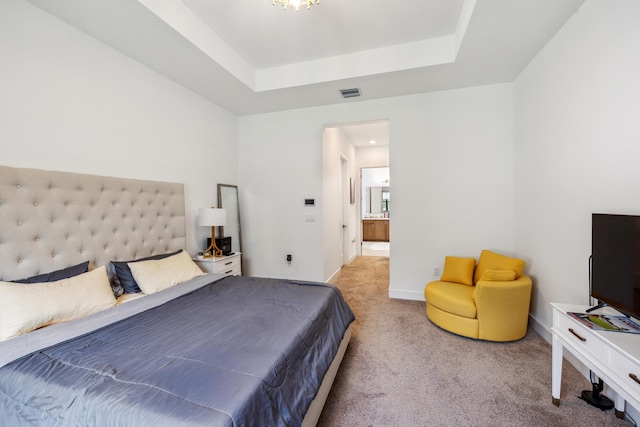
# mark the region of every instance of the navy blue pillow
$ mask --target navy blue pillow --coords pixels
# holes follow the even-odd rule
[[[35,283],[52,282],[72,277],[88,272],[89,260],[80,264],[51,272],[42,274],[28,278],[12,281],[18,283]]]
[[[136,293],[141,292],[141,290],[136,282],[130,269],[127,263],[162,259],[182,252],[182,249],[172,253],[155,255],[148,257],[130,261],[113,261],[111,262],[114,267],[115,273],[120,284],[124,289],[124,294]]]

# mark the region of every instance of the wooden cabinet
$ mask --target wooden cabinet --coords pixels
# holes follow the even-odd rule
[[[389,242],[389,220],[385,219],[373,219],[369,220],[362,220],[362,231],[363,241],[372,241]]]

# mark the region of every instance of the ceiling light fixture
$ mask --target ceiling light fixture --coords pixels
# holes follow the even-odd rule
[[[370,140],[369,143],[373,145],[374,144],[376,144],[376,141],[374,140]]]
[[[297,12],[302,4],[306,5],[307,10],[310,10],[311,5],[320,3],[320,0],[272,0],[272,3],[274,6],[277,2],[281,4],[286,11],[289,8],[294,8]]]

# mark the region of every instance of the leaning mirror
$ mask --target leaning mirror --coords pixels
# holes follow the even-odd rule
[[[240,216],[238,196],[238,190],[236,185],[218,184],[217,188],[218,194],[218,206],[225,209],[227,212],[226,223],[224,227],[220,227],[221,235],[225,237],[231,237],[232,252],[241,252],[241,237]]]

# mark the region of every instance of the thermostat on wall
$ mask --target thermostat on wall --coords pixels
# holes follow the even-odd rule
[[[305,206],[315,206],[315,199],[305,199]]]

